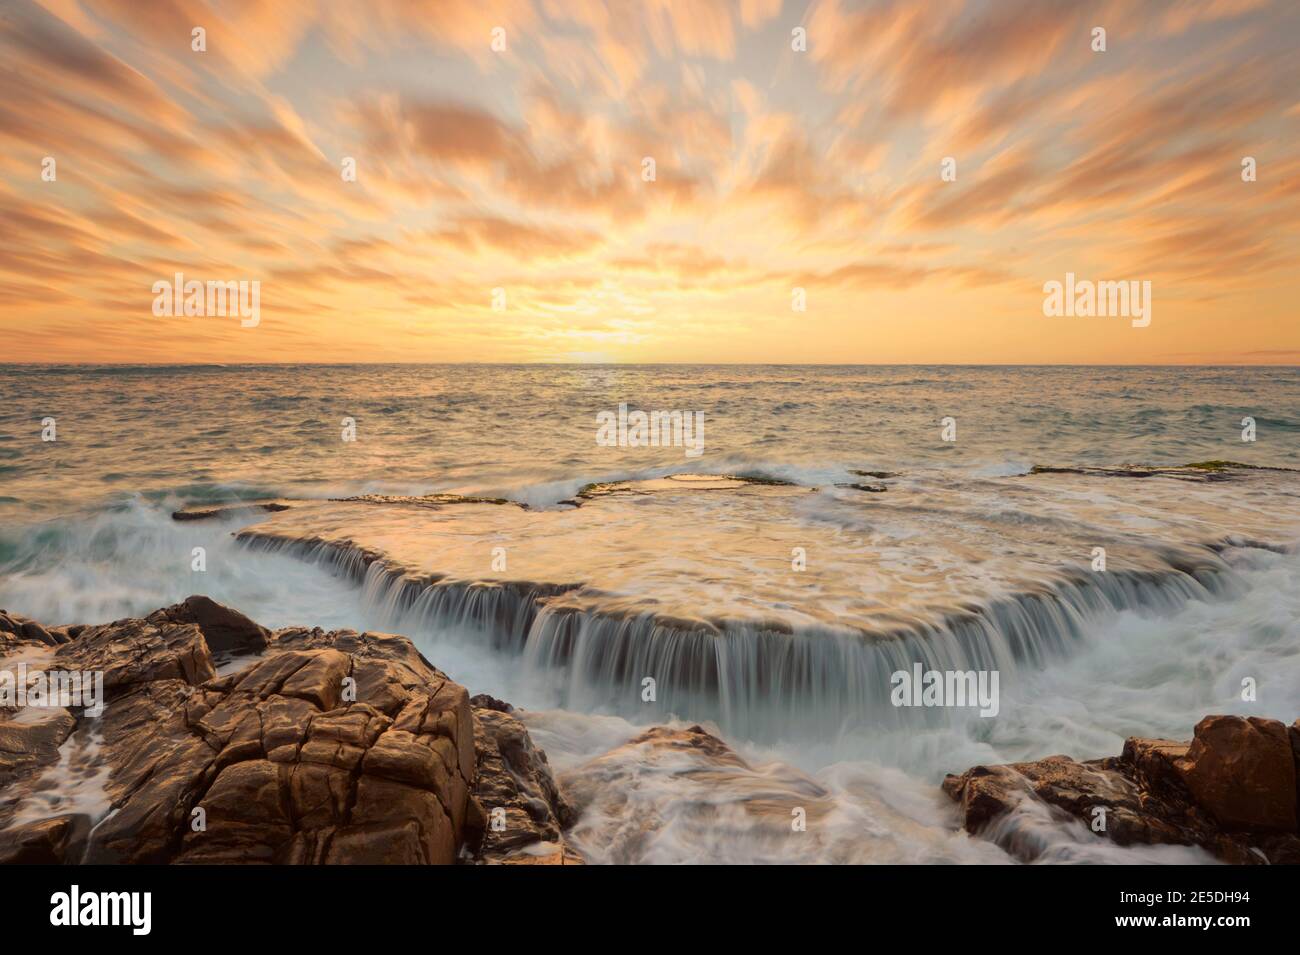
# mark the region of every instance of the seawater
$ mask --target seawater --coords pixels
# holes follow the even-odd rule
[[[364,588],[289,555],[247,550],[230,536],[246,520],[179,524],[169,516],[181,504],[238,498],[450,491],[513,498],[537,507],[555,507],[587,483],[685,472],[746,474],[820,485],[866,480],[856,470],[917,474],[937,487],[960,487],[1039,466],[1175,465],[1211,459],[1300,468],[1300,370],[1293,368],[630,366],[420,366],[69,367],[0,365],[0,606],[51,624],[95,622],[142,614],[195,592],[204,592],[272,627],[300,624],[407,632],[436,664],[465,685],[527,707],[531,731],[561,772],[577,772],[645,727],[644,715],[570,693],[511,655],[413,614],[403,617]],[[931,725],[825,734],[793,745],[718,723],[713,727],[749,761],[754,774],[703,794],[691,779],[655,763],[625,767],[631,805],[660,823],[637,841],[618,838],[622,821],[597,802],[574,834],[595,861],[703,862],[707,861],[1006,862],[1001,850],[955,832],[952,808],[936,787],[944,772],[1062,752],[1081,758],[1115,754],[1128,734],[1184,737],[1208,711],[1294,719],[1300,698],[1300,556],[1252,549],[1233,558],[1231,585],[1220,595],[1087,618],[1072,653],[1004,685],[998,719],[948,717]],[[596,443],[597,416],[620,406],[701,412],[707,424],[704,455],[688,459],[679,448],[603,448]],[[1045,847],[1044,861],[1209,861],[1203,852],[1178,849],[1119,849],[1074,826],[1029,813],[1008,822]],[[825,816],[816,838],[786,839],[743,808],[758,786],[783,792],[814,781]],[[1240,700],[1241,677],[1265,673],[1258,702]],[[195,543],[206,547],[209,571],[198,581],[189,564]],[[956,419],[957,441],[941,440],[944,417]],[[57,441],[41,442],[42,420],[56,421]],[[357,441],[341,441],[344,418],[355,421]],[[1240,440],[1245,416],[1255,422],[1256,441]],[[699,720],[688,708],[671,717]]]

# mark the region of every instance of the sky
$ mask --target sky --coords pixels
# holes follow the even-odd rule
[[[877,0],[613,0],[334,0],[0,0],[0,362],[627,362],[1300,364],[1300,4],[1290,0]],[[1044,315],[1045,284],[1077,280],[1150,283],[1149,325],[1122,316]],[[212,314],[159,307],[159,284],[184,281],[257,283],[257,312]]]

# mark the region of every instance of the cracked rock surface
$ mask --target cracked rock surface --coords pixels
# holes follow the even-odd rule
[[[1229,864],[1300,864],[1300,720],[1289,727],[1277,720],[1211,714],[1197,723],[1191,742],[1129,737],[1120,756],[1080,762],[1062,754],[1027,763],[974,767],[959,776],[947,775],[942,789],[959,804],[962,823],[967,832],[991,838],[1023,861],[1033,861],[1041,847],[1031,841],[1018,841],[998,824],[1027,800],[1044,802],[1051,812],[1074,817],[1120,845],[1159,844],[1200,846]],[[1101,816],[1105,825],[1091,825]]]
[[[51,631],[11,614],[3,615],[0,654],[13,661],[23,654],[46,669],[103,671],[105,711],[95,718],[72,706],[0,711],[0,862],[87,863],[372,863],[447,864],[458,861],[581,861],[563,842],[562,829],[572,814],[522,723],[499,709],[472,706],[467,691],[429,663],[404,636],[292,628],[271,633],[239,613],[201,596],[141,618]],[[86,811],[85,801],[49,799],[67,784],[72,743],[81,742],[76,754],[98,765],[99,812]],[[492,809],[504,810],[505,828],[495,832],[490,824]],[[52,811],[43,817],[32,809],[48,803]]]

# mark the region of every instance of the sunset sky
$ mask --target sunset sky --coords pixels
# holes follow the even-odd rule
[[[507,361],[1298,363],[1300,355],[1300,4],[1292,0],[1016,0],[935,2],[576,0],[321,0],[0,0],[0,362]],[[1118,318],[1044,317],[1043,284],[1069,272],[1090,280],[1150,280],[1154,302],[1149,328]],[[261,282],[261,323],[245,329],[237,317],[155,317],[152,286],[179,272],[189,279]],[[1256,158],[1257,182],[1242,182],[1244,156]],[[943,157],[956,159],[956,182],[940,180]],[[791,309],[793,288],[806,289],[807,311]],[[1096,26],[1106,28],[1106,52],[1091,49]],[[206,30],[206,52],[192,50],[193,28]],[[796,27],[806,31],[807,51],[791,49]],[[347,156],[356,160],[356,182],[340,175]],[[644,157],[655,159],[655,181],[642,179]],[[41,178],[44,158],[55,159],[55,181]],[[492,309],[492,289],[505,290],[505,310]],[[507,49],[491,48],[499,26]]]

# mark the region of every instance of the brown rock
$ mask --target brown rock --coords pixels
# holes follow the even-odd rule
[[[199,628],[194,624],[152,623],[146,620],[129,619],[106,625],[86,628],[75,640],[59,646],[50,665],[54,667],[87,671],[102,671],[105,699],[111,703],[115,694],[152,681],[174,679],[195,685],[215,677],[215,671],[209,649]]]
[[[471,707],[477,710],[489,710],[506,713],[513,713],[513,706],[507,702],[502,701],[487,694],[478,694],[470,698]]]
[[[79,845],[83,842],[90,828],[90,819],[82,814],[66,814],[5,831],[0,842],[0,864],[8,865],[19,864],[57,865],[76,857]]]
[[[350,672],[351,662],[347,654],[330,649],[310,652],[305,664],[284,681],[279,690],[280,695],[305,699],[321,710],[331,710],[339,704],[343,690],[343,680]]]
[[[410,838],[410,824],[415,823],[416,852],[420,862],[428,864],[451,864],[456,859],[457,839],[450,820],[436,795],[430,791],[363,774],[357,786],[357,803],[352,812],[352,822],[364,826],[386,828],[404,833]]]
[[[93,726],[98,758],[108,767],[106,793],[113,810],[92,829],[68,817],[7,830],[0,815],[0,842],[15,860],[111,863],[452,863],[469,835],[478,843],[486,817],[470,792],[478,776],[474,715],[467,691],[430,665],[404,637],[295,628],[268,634],[247,618],[201,597],[142,618],[77,629],[74,637],[51,654],[60,667],[104,670],[108,705]],[[0,771],[29,757],[35,770],[0,793],[0,804],[17,805],[41,781],[40,766],[57,758],[59,746],[86,716],[76,711],[52,710],[14,720],[0,713]],[[509,791],[534,824],[562,805],[544,761],[516,720],[501,744],[523,779]],[[213,669],[209,640],[230,652],[263,648],[242,669],[218,679]],[[551,800],[545,810],[526,806],[529,799]],[[36,643],[5,631],[12,645]],[[502,774],[512,771],[493,743]]]
[[[1177,741],[1134,737],[1126,740],[1121,756],[1122,760],[1131,765],[1150,787],[1177,786],[1183,783],[1181,774],[1176,767],[1177,760],[1185,757],[1190,743]]]
[[[478,845],[473,846],[475,861],[489,863],[524,861],[535,862],[530,852],[541,846],[554,845],[570,865],[582,859],[563,841],[562,831],[573,823],[577,815],[557,786],[545,754],[534,746],[522,722],[513,715],[494,708],[474,709],[475,736],[478,764],[478,776],[474,787],[475,817],[470,823],[478,830]]]
[[[517,852],[500,860],[500,864],[511,865],[586,865],[585,859],[578,852],[568,845],[545,845],[538,851],[529,850]]]
[[[449,783],[449,772],[439,757],[430,746],[420,745],[420,738],[402,730],[394,729],[388,733],[365,753],[364,770],[367,774],[418,787],[435,790],[445,790]]]
[[[269,863],[274,861],[281,846],[288,843],[292,835],[292,822],[282,781],[282,768],[265,759],[232,764],[221,772],[197,801],[196,807],[204,813],[203,829],[196,829],[193,815],[183,838],[181,851],[173,861],[189,863]]]
[[[1174,763],[1197,803],[1211,813],[1221,826],[1232,830],[1294,832],[1296,828],[1296,764],[1286,726],[1279,721],[1249,717],[1215,715],[1204,718],[1195,727],[1194,738],[1185,755]]]
[[[410,820],[397,825],[352,826],[333,834],[323,861],[328,864],[389,865],[417,865],[427,862],[423,852],[423,841],[418,822]]]
[[[58,760],[59,750],[76,725],[76,718],[69,710],[61,708],[28,708],[22,711],[0,709],[0,788],[16,780]]]
[[[0,635],[6,635],[10,638],[8,642],[26,642],[54,646],[66,641],[66,638],[60,639],[60,635],[51,632],[37,623],[19,615],[0,610]]]
[[[1295,797],[1296,757],[1286,728],[1279,722],[1254,718],[1211,716],[1198,723],[1192,743],[1160,739],[1129,738],[1120,757],[1081,762],[1062,756],[1003,766],[976,766],[959,776],[947,775],[941,788],[959,804],[963,827],[974,835],[1028,798],[1036,799],[1090,825],[1095,808],[1105,808],[1106,835],[1117,843],[1200,845],[1231,864],[1286,863],[1300,857]],[[1003,847],[1030,862],[1038,849],[1032,840],[1024,844],[1008,841]]]
[[[289,804],[294,828],[298,830],[323,830],[347,823],[349,801],[352,795],[354,776],[353,772],[334,767],[308,763],[286,766]]]
[[[184,702],[195,691],[181,680],[165,680],[142,684],[109,704],[99,722],[106,756],[112,769],[107,787],[115,812],[98,824],[88,842],[84,861],[99,864],[128,863],[162,863],[170,860],[190,822],[190,810],[208,783],[219,753],[186,726]]]
[[[258,652],[265,649],[270,633],[239,612],[219,604],[204,595],[192,595],[181,603],[156,611],[147,618],[154,623],[190,623],[198,626],[211,652]]]
[[[1287,729],[1292,752],[1297,784],[1297,832],[1300,832],[1300,719],[1298,719]]]
[[[1016,766],[976,766],[960,776],[948,774],[941,784],[943,790],[961,806],[963,825],[967,832],[975,834],[996,817],[1014,808],[1030,789],[1027,779],[1017,771]]]

